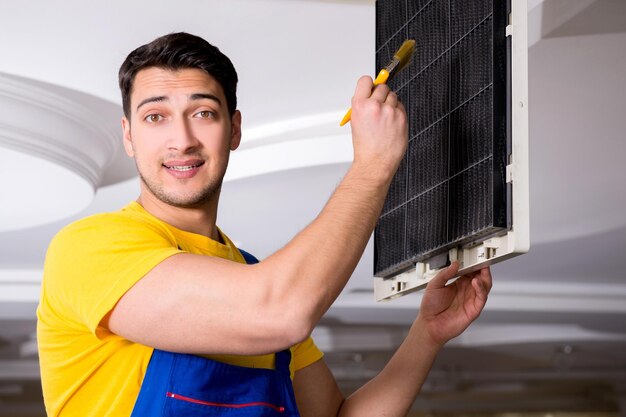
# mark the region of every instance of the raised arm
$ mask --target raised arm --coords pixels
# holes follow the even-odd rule
[[[321,360],[297,372],[294,381],[294,389],[302,417],[324,416],[357,417],[377,416],[400,417],[407,414],[427,377],[437,353],[446,342],[462,333],[480,314],[485,305],[492,283],[489,269],[485,269],[461,278],[449,285],[445,285],[448,280],[456,275],[459,266],[455,262],[452,266],[442,271],[428,284],[423,297],[419,315],[411,327],[408,335],[389,362],[379,374],[348,398],[344,399],[325,363]]]
[[[111,331],[130,340],[158,348],[181,352],[204,353],[257,354],[279,351],[306,338],[346,284],[361,256],[380,214],[387,190],[407,146],[407,126],[404,108],[384,84],[374,88],[370,77],[362,77],[358,82],[352,102],[352,134],[354,150],[354,160],[346,175],[318,217],[283,248],[257,265],[244,265],[217,258],[186,254],[174,255],[159,264],[124,295],[106,320]]]

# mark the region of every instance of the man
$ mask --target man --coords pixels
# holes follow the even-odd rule
[[[218,415],[353,416],[406,415],[425,378],[436,354],[446,341],[458,335],[480,314],[492,284],[487,269],[444,286],[459,268],[455,263],[441,273],[427,287],[419,314],[402,346],[379,375],[346,400],[309,335],[345,285],[355,267],[376,224],[389,185],[407,147],[407,126],[404,108],[385,85],[374,88],[370,77],[360,78],[352,102],[352,130],[354,157],[350,169],[318,217],[286,246],[259,263],[250,255],[237,249],[215,224],[219,195],[230,152],[236,150],[241,140],[241,114],[236,108],[237,75],[229,59],[203,39],[184,33],[166,35],[133,51],[119,69],[124,111],[122,122],[125,151],[134,158],[141,181],[140,197],[120,211],[88,217],[66,227],[53,239],[47,254],[38,319],[38,337],[44,398],[49,416],[111,415],[116,416]]]

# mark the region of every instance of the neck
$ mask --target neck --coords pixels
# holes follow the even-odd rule
[[[154,216],[172,226],[185,231],[202,235],[219,242],[221,239],[217,230],[216,222],[219,192],[215,198],[197,207],[187,208],[175,207],[160,200],[150,193],[142,190],[137,202],[143,206],[145,210]]]

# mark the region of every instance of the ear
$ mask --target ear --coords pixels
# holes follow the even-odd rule
[[[130,128],[130,121],[124,116],[121,121],[123,132],[123,141],[124,147],[126,152],[129,157],[134,157],[134,152],[131,135]]]
[[[240,110],[236,110],[231,118],[231,139],[230,150],[232,151],[236,150],[239,146],[241,141],[241,130],[242,118]]]

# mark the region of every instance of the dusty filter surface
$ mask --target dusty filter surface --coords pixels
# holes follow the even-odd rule
[[[506,32],[509,2],[490,0],[378,0],[376,6],[376,67],[384,66],[405,39],[416,39],[416,49],[411,64],[388,83],[406,107],[409,119],[409,146],[405,157],[393,181],[375,233],[375,276],[391,276],[457,246],[466,245],[507,229],[511,224],[509,187],[506,182],[506,167],[510,150],[510,108],[510,87],[506,85],[510,67]]]

